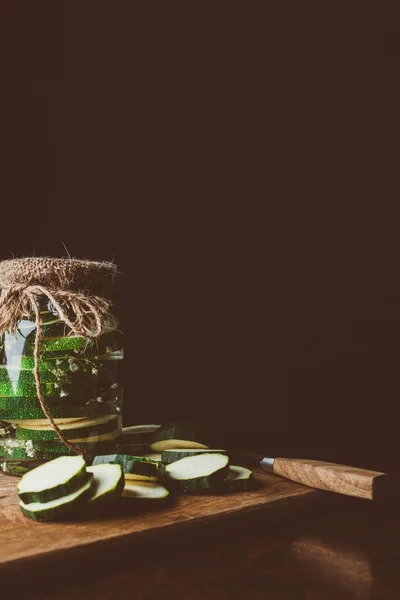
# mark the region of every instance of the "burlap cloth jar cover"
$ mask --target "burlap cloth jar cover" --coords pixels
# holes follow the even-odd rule
[[[118,383],[117,364],[123,353],[118,321],[111,313],[111,293],[117,270],[113,263],[71,259],[34,257],[0,261],[0,420],[3,424],[0,454],[6,458],[47,460],[63,454],[77,453],[90,455],[99,447],[111,449],[120,433],[121,421],[121,390]]]

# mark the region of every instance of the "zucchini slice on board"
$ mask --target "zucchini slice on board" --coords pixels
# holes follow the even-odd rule
[[[221,491],[234,492],[243,492],[253,490],[255,485],[254,482],[253,473],[250,469],[243,467],[234,465],[230,465],[229,469],[229,473],[227,477],[221,482]]]
[[[158,462],[162,462],[162,457],[161,453],[146,453],[148,454],[143,454],[143,457],[147,458],[152,461]]]
[[[125,481],[140,481],[155,482],[159,481],[160,478],[155,476],[146,476],[138,474],[125,474]]]
[[[96,456],[93,461],[93,465],[108,464],[116,464],[120,465],[125,475],[133,475],[141,476],[144,478],[153,478],[157,479],[159,475],[159,470],[160,464],[157,462],[146,458],[142,456],[133,456],[127,455],[116,454],[110,455]]]
[[[154,436],[154,432],[158,430],[162,426],[160,425],[149,424],[151,425],[137,425],[125,427],[122,428],[121,441],[122,444],[143,444],[147,445],[153,440]]]
[[[53,521],[66,519],[75,516],[79,517],[81,513],[81,508],[85,506],[92,493],[94,477],[92,473],[86,473],[86,480],[83,485],[69,494],[47,502],[36,502],[26,503],[21,500],[19,504],[24,515],[37,521]],[[25,476],[32,472],[31,470]]]
[[[161,457],[161,462],[166,465],[170,464],[179,460],[186,457],[204,454],[227,454],[227,451],[222,449],[178,449],[167,449],[162,452]]]
[[[123,438],[119,436],[118,442],[120,453],[128,455],[143,456],[149,449],[148,444],[125,444]]]
[[[22,477],[17,486],[17,493],[24,504],[35,502],[45,503],[69,494],[85,483],[87,479],[86,470],[86,461],[80,456],[72,457],[60,457],[31,470]]]
[[[88,501],[88,506],[91,508],[100,508],[116,500],[121,496],[125,483],[123,472],[121,466],[117,464],[100,464],[93,466],[87,467],[87,472],[93,474],[94,478],[94,490],[93,494]]]
[[[165,467],[165,474],[173,483],[176,490],[195,493],[215,488],[226,477],[229,472],[229,459],[227,455],[217,454],[203,454],[183,458],[170,464]]]
[[[150,445],[150,448],[155,452],[161,452],[167,449],[205,449],[209,447],[205,442],[205,435],[194,425],[182,423],[169,423],[164,425],[154,432],[154,437],[153,441]]]
[[[144,500],[159,501],[167,499],[169,496],[169,490],[165,487],[159,484],[155,483],[140,481],[125,481],[125,486],[122,495],[125,498],[132,498],[143,501]]]

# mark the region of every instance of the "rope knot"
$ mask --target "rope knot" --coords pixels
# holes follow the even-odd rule
[[[25,318],[29,318],[38,304],[37,296],[43,296],[48,298],[49,302],[58,314],[61,321],[65,322],[70,327],[70,333],[87,338],[95,338],[101,335],[103,321],[109,310],[110,301],[98,296],[90,296],[76,291],[51,289],[41,285],[32,285],[15,284],[3,290],[0,299],[0,331],[8,330],[15,335],[19,321]]]

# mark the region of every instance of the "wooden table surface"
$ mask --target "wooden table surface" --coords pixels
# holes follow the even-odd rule
[[[387,600],[400,598],[400,524],[396,508],[380,508],[368,501],[356,500],[321,492],[326,497],[315,513],[292,521],[265,525],[254,518],[218,531],[213,538],[208,531],[205,536],[190,535],[148,550],[139,561],[129,555],[129,548],[120,556],[105,556],[102,562],[83,561],[80,570],[74,569],[65,577],[49,572],[46,578],[40,577],[35,585],[30,585],[29,600],[72,600],[131,598],[138,600],[170,599],[201,600],[238,599],[280,599],[329,600],[334,599]],[[23,578],[22,574],[14,586],[19,586]]]

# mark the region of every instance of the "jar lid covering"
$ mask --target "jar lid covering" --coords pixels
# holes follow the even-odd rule
[[[0,261],[0,288],[8,288],[17,285],[27,286],[32,285],[41,285],[51,289],[58,289],[63,290],[70,289],[93,292],[104,286],[109,286],[117,273],[117,268],[114,263],[75,259],[46,257],[28,257]]]

